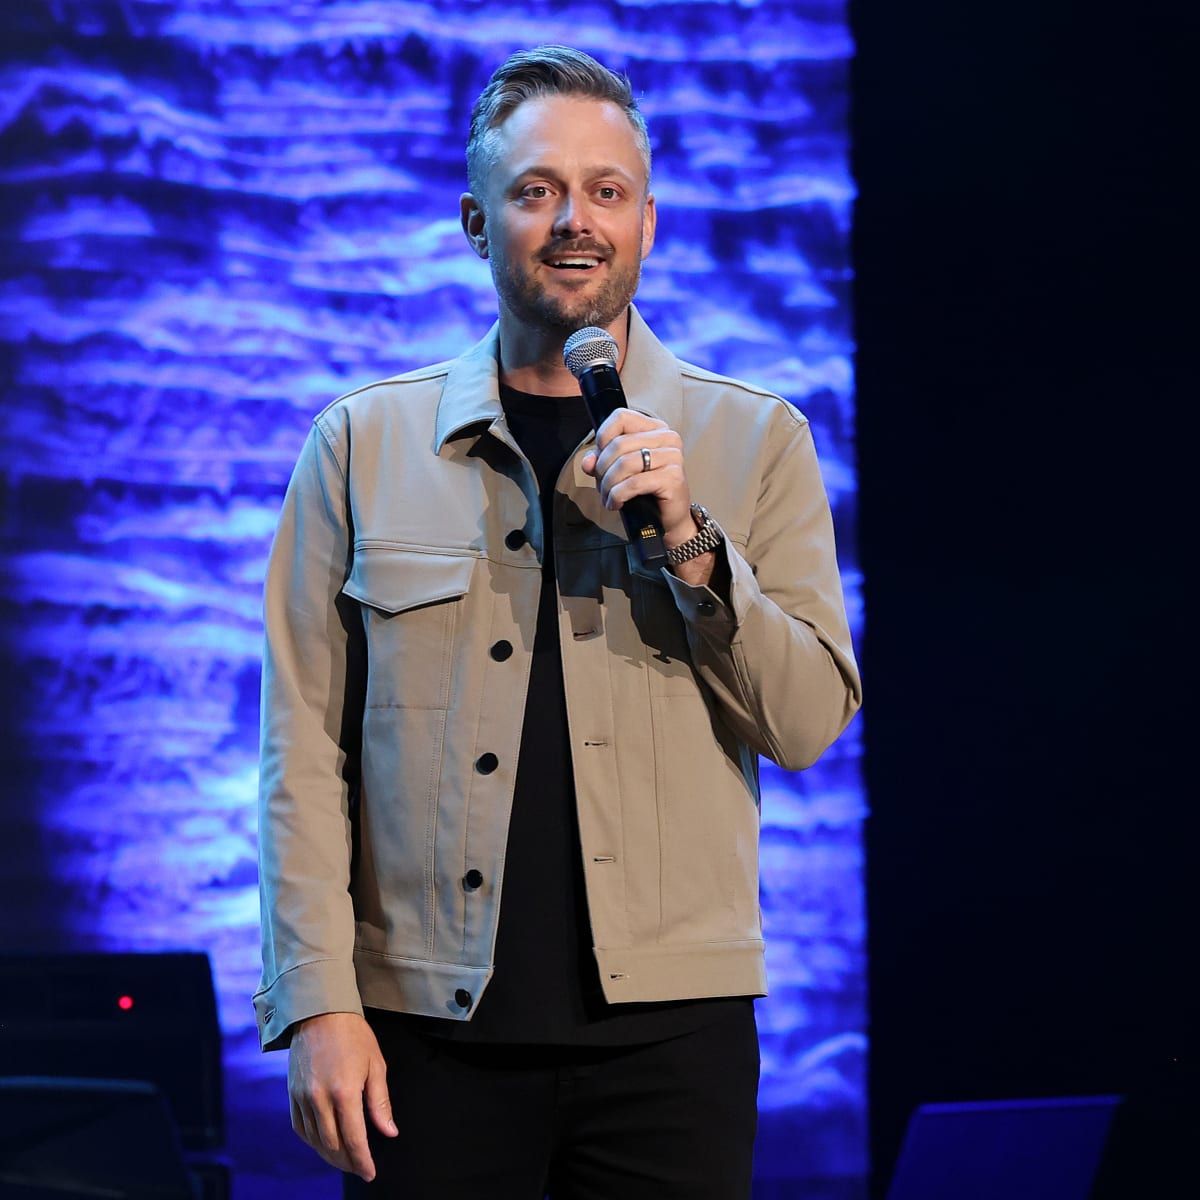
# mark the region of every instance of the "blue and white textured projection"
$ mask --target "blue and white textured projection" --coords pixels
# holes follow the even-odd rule
[[[349,386],[460,352],[489,326],[495,310],[486,268],[466,251],[456,216],[469,104],[507,51],[549,40],[572,42],[629,73],[642,96],[653,140],[661,229],[638,302],[662,338],[683,358],[767,385],[794,400],[812,419],[839,530],[841,563],[857,625],[848,242],[851,202],[846,123],[849,38],[841,0],[577,4],[566,21],[554,3],[254,0],[47,0],[7,15],[8,64],[3,69],[0,187],[8,229],[0,294],[6,391],[4,632],[21,712],[19,744],[27,781],[5,799],[6,856],[36,843],[38,863],[8,863],[32,888],[29,910],[0,915],[8,945],[29,941],[28,911],[54,912],[63,948],[207,948],[216,965],[231,1081],[284,1067],[283,1055],[260,1061],[249,1028],[258,967],[254,811],[261,579],[278,503],[312,414]],[[813,1197],[864,1174],[864,937],[861,895],[859,741],[855,726],[819,765],[798,778],[764,768],[764,890],[772,996],[758,1007],[764,1056],[762,1174],[809,1179]]]

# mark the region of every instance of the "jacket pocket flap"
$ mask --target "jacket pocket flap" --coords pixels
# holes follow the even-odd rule
[[[341,589],[345,594],[367,605],[387,613],[397,613],[440,601],[459,597],[467,592],[477,556],[471,555],[418,551],[401,548],[369,546],[356,549],[350,574]]]

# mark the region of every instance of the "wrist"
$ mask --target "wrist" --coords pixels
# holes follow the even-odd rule
[[[694,536],[699,531],[699,525],[690,510],[683,519],[671,527],[664,530],[663,539],[666,549],[672,549],[682,544]]]
[[[311,1015],[300,1019],[293,1023],[291,1027],[293,1036],[307,1029],[332,1026],[342,1024],[351,1023],[366,1020],[361,1014],[347,1011],[334,1010]]]
[[[711,550],[677,565],[670,565],[669,569],[674,576],[690,586],[708,586],[714,574],[718,560],[716,552]]]
[[[724,539],[723,531],[704,506],[693,502],[690,507],[690,518],[692,527],[689,531],[685,523],[675,524],[669,533],[664,529],[664,543],[666,547],[668,564],[673,570],[688,562],[703,558],[709,565],[715,560],[714,551]]]

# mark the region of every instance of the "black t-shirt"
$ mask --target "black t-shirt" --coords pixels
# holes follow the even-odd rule
[[[508,838],[493,976],[470,1022],[411,1017],[422,1030],[465,1041],[578,1045],[617,1045],[656,1041],[700,1027],[753,1000],[744,997],[611,1005],[604,1000],[593,952],[583,873],[558,630],[552,514],[555,483],[565,463],[592,427],[582,397],[537,397],[501,386],[501,399],[509,429],[532,467],[538,483],[545,531],[541,591]]]

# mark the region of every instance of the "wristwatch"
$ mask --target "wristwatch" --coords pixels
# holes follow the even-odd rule
[[[667,563],[673,567],[714,549],[724,540],[724,533],[705,507],[697,503],[692,503],[690,507],[692,515],[698,526],[698,531],[694,536],[675,547],[666,551]]]

